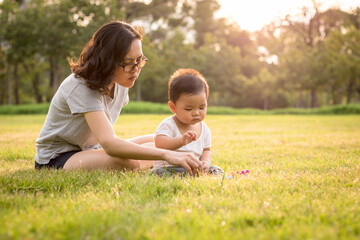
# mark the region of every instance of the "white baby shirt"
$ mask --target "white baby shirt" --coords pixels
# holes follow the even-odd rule
[[[194,141],[176,150],[178,151],[185,152],[193,152],[199,160],[201,156],[204,148],[211,148],[211,133],[209,128],[202,120],[201,125],[202,127],[200,136]],[[181,137],[182,135],[175,122],[172,115],[162,121],[155,131],[155,135],[164,135],[170,137]],[[172,166],[165,161],[154,161],[154,169],[167,166]]]

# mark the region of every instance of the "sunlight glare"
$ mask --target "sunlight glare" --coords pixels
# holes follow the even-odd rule
[[[274,0],[270,1],[266,0],[253,0],[249,1],[239,0],[218,0],[221,6],[218,14],[222,17],[226,17],[232,19],[238,23],[241,28],[251,31],[260,30],[263,26],[279,19],[283,17],[287,14],[294,14],[299,12],[299,8],[306,6],[312,6],[312,0],[293,1],[291,0]],[[321,10],[324,10],[330,7],[339,7],[343,10],[348,10],[360,6],[359,0],[318,0],[319,5]]]

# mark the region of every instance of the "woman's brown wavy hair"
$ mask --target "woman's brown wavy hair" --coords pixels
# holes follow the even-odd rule
[[[125,56],[129,52],[133,39],[142,39],[141,33],[130,25],[124,22],[118,21],[114,21],[106,24],[99,28],[94,34],[89,42],[84,47],[78,60],[76,62],[73,58],[69,60],[70,67],[75,76],[83,78],[86,82],[88,87],[92,89],[97,90],[104,94],[108,94],[109,91],[108,86],[112,81],[115,71],[123,61]]]

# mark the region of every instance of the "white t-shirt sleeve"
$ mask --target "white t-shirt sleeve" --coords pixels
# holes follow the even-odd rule
[[[170,137],[175,137],[174,135],[175,130],[174,127],[176,127],[172,124],[171,119],[167,118],[168,119],[164,119],[157,128],[155,132],[155,135],[164,135]]]

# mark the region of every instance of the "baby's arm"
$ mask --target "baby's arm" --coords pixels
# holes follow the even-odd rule
[[[208,173],[209,169],[211,166],[211,153],[210,148],[204,148],[203,152],[200,158],[200,161],[202,165],[202,172],[204,173]]]
[[[194,131],[190,130],[186,132],[180,137],[169,137],[165,135],[156,135],[155,138],[155,144],[157,148],[161,148],[171,150],[175,150],[191,142],[196,140],[196,134]]]

